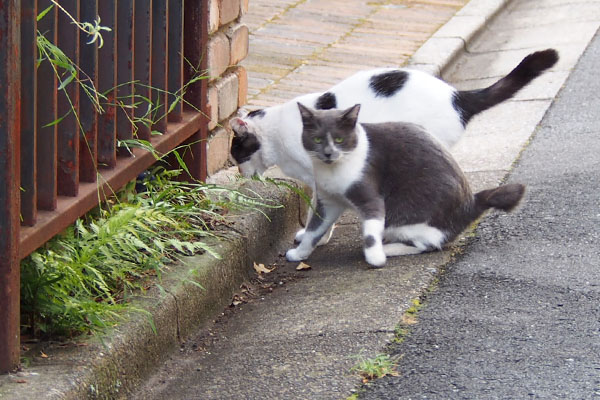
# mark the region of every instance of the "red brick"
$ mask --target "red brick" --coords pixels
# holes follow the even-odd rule
[[[222,127],[212,131],[207,144],[207,171],[210,176],[224,167],[228,164],[230,143],[230,135],[229,131]]]
[[[218,117],[219,121],[223,121],[230,116],[235,113],[238,107],[238,76],[234,73],[228,73],[221,78],[214,84],[217,89],[218,97]]]
[[[217,125],[219,121],[218,114],[218,102],[219,104],[218,96],[218,91],[216,86],[213,84],[208,87],[208,104],[210,107],[210,120],[208,124],[208,129],[213,130]]]
[[[217,78],[225,72],[229,65],[230,55],[229,39],[222,32],[218,32],[209,39],[208,48],[208,70],[210,78],[213,79]]]
[[[249,0],[241,0],[240,3],[240,17],[248,12],[249,4]]]
[[[238,83],[238,107],[242,107],[247,103],[248,91],[248,77],[246,69],[242,66],[238,66],[235,70],[235,74],[237,75]]]
[[[233,21],[239,16],[241,8],[240,0],[219,0],[219,22],[221,26]]]
[[[238,24],[230,27],[227,31],[227,35],[230,41],[230,65],[234,65],[245,59],[248,53],[249,41],[249,31],[247,26],[243,24]]]
[[[209,34],[215,33],[219,28],[219,18],[220,20],[219,11],[219,0],[209,0]]]

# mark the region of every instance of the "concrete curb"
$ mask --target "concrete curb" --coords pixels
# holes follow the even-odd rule
[[[37,350],[43,351],[47,358],[35,357],[33,365],[22,374],[2,377],[0,381],[0,398],[13,399],[43,398],[48,399],[106,399],[125,398],[153,369],[168,353],[174,351],[183,340],[229,305],[233,294],[240,289],[240,284],[253,276],[252,261],[275,256],[284,242],[297,228],[300,214],[305,207],[297,194],[269,185],[251,181],[243,183],[240,189],[248,189],[284,207],[263,209],[265,215],[257,211],[239,214],[235,219],[234,227],[223,232],[223,238],[209,243],[223,258],[219,260],[207,254],[186,258],[183,262],[174,264],[163,276],[160,289],[154,288],[134,302],[135,307],[147,311],[151,316],[156,332],[152,328],[147,314],[132,312],[128,321],[102,337],[64,347],[56,345]],[[206,289],[202,289],[190,281],[198,282]],[[256,240],[256,233],[260,231],[260,240]]]
[[[445,24],[432,35],[413,55],[408,61],[407,66],[425,71],[436,76],[441,76],[445,70],[462,52],[466,51],[467,46],[483,29],[488,22],[512,0],[472,0],[459,11]]]
[[[125,398],[153,369],[168,353],[176,348],[182,340],[211,319],[231,301],[231,297],[242,282],[250,277],[253,272],[251,268],[252,261],[274,253],[298,226],[298,220],[303,208],[302,200],[295,194],[249,181],[247,187],[285,207],[266,211],[271,223],[260,213],[241,214],[234,231],[227,233],[227,239],[216,243],[219,253],[228,256],[220,261],[205,255],[191,258],[173,269],[163,277],[164,292],[155,289],[137,303],[139,307],[149,311],[156,327],[156,334],[152,331],[147,318],[139,314],[133,315],[131,320],[104,337],[103,343],[88,343],[84,346],[45,349],[48,359],[35,359],[35,365],[27,369],[27,375],[16,379],[26,380],[27,384],[7,383],[16,378],[0,378],[0,398],[13,399],[43,398],[50,399],[104,399]],[[510,0],[471,0],[416,51],[408,63],[409,67],[421,69],[439,76],[465,48],[466,46]],[[192,278],[210,290],[202,290],[188,281]],[[260,231],[260,241],[255,235]]]

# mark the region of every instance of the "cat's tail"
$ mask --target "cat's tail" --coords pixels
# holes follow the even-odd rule
[[[525,186],[521,184],[506,184],[493,189],[489,189],[481,191],[475,194],[475,212],[478,216],[489,208],[493,208],[509,212],[518,205],[524,194],[525,190]]]
[[[518,66],[513,69],[510,73],[487,88],[459,91],[455,93],[454,104],[459,110],[463,123],[466,125],[471,118],[475,115],[510,98],[520,90],[543,72],[554,65],[559,59],[557,51],[553,49],[548,49],[532,53],[525,57]]]

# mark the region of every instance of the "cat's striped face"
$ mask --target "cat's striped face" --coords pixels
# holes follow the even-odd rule
[[[312,110],[298,103],[302,119],[303,127],[302,140],[304,148],[311,156],[316,158],[327,164],[331,164],[339,160],[344,154],[353,150],[357,144],[357,138],[355,132],[356,123],[360,106],[358,105],[346,110]]]

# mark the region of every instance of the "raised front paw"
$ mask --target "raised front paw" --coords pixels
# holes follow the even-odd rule
[[[374,248],[369,248],[364,251],[366,262],[375,267],[379,268],[384,266],[386,262],[386,255],[381,247],[372,247]]]
[[[304,260],[308,257],[307,256],[303,256],[298,250],[297,248],[293,248],[295,249],[291,249],[286,252],[286,258],[288,261],[295,262]]]
[[[295,236],[295,239],[294,239],[296,243],[300,243],[301,242],[304,235],[307,229],[303,228],[299,230],[298,230]]]

